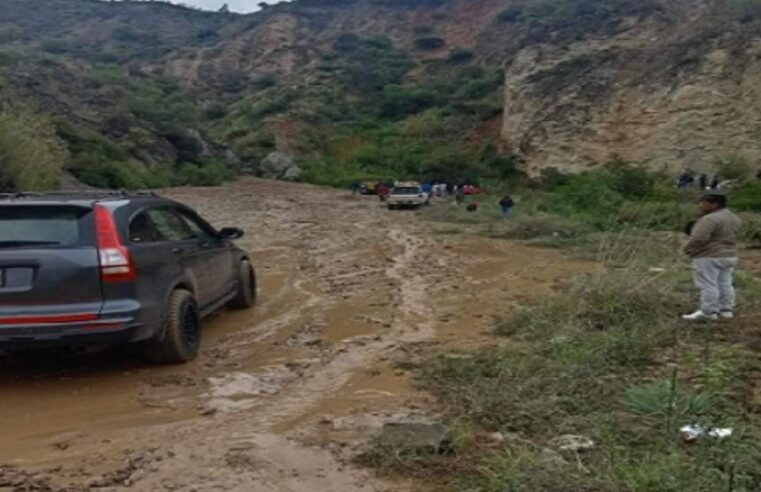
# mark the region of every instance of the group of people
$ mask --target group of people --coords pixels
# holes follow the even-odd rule
[[[695,312],[682,316],[687,321],[730,319],[734,317],[736,298],[734,275],[739,256],[738,237],[741,224],[741,220],[729,210],[727,197],[717,191],[719,187],[718,175],[709,182],[705,174],[699,177],[699,186],[709,190],[699,201],[700,218],[687,226],[685,232],[690,236],[684,248],[685,254],[691,259],[695,284],[700,291],[700,306]],[[462,204],[466,195],[472,195],[480,191],[471,185],[452,185],[444,183],[430,183],[422,187],[424,192],[437,196],[454,195],[458,205]],[[516,204],[511,196],[505,195],[498,201],[503,218],[508,218]],[[679,189],[693,186],[695,181],[691,174],[685,172],[679,179]],[[466,209],[472,212],[478,211],[479,204],[473,200]],[[376,190],[381,198],[385,188],[388,194],[388,187],[381,183]],[[356,192],[361,187],[358,183],[351,188]]]
[[[701,174],[697,180],[692,172],[686,171],[680,175],[677,180],[677,189],[686,189],[695,186],[696,180],[698,183],[699,189],[709,191],[717,191],[720,189],[721,183],[718,175],[714,175],[710,180],[707,174]]]

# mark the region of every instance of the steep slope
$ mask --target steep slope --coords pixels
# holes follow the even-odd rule
[[[174,176],[184,176],[183,181],[204,180],[203,174],[222,170],[220,145],[208,141],[202,133],[200,113],[195,100],[181,89],[175,80],[148,74],[141,69],[145,64],[181,49],[196,49],[217,41],[224,27],[234,24],[235,17],[205,13],[162,3],[126,2],[110,3],[94,0],[5,0],[0,13],[0,103],[4,107],[30,107],[37,111],[53,115],[61,137],[69,147],[71,159],[65,166],[86,181],[96,185],[137,187],[172,183]]]
[[[305,168],[308,180],[336,184],[366,176],[402,177],[412,175],[458,179],[512,176],[520,168],[535,171],[548,166],[577,171],[617,156],[657,168],[690,166],[705,170],[718,158],[737,153],[752,161],[759,157],[759,18],[755,0],[484,0],[296,0],[246,16],[196,11],[160,2],[102,2],[98,0],[6,0],[0,15],[0,101],[5,106],[30,105],[53,115],[72,156],[66,167],[92,185],[129,186],[214,182],[233,171],[259,171],[258,162],[275,149],[294,155]]]
[[[616,156],[657,169],[681,170],[687,168],[702,172],[714,171],[717,160],[733,154],[755,164],[761,163],[761,39],[758,22],[739,23],[707,1],[685,1],[664,5],[660,15],[632,25],[609,37],[583,40],[566,45],[545,44],[529,46],[521,50],[508,65],[506,73],[505,115],[502,133],[505,142],[525,155],[534,168],[555,167],[565,170],[580,170]]]

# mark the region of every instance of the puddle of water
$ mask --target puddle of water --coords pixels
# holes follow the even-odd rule
[[[321,336],[328,342],[337,343],[350,338],[375,334],[387,327],[388,323],[385,318],[384,314],[365,305],[346,302],[340,302],[329,308],[323,315],[324,325]]]
[[[407,399],[412,398],[415,394],[414,386],[408,376],[398,374],[391,368],[386,365],[378,365],[370,369],[356,374],[337,392],[319,401],[314,405],[308,408],[303,414],[277,423],[272,429],[275,433],[285,433],[320,416],[328,416],[332,418],[345,417],[363,411],[373,411],[384,409],[400,408]]]

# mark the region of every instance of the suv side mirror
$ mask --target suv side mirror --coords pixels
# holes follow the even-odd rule
[[[238,228],[224,228],[219,231],[219,237],[223,239],[229,240],[233,240],[238,239],[244,236],[244,231]]]

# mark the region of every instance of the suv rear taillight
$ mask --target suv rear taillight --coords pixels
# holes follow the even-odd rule
[[[109,210],[101,205],[94,208],[95,218],[97,245],[99,253],[101,276],[103,282],[110,283],[132,281],[137,277],[137,273],[128,250],[121,242],[113,216]]]

